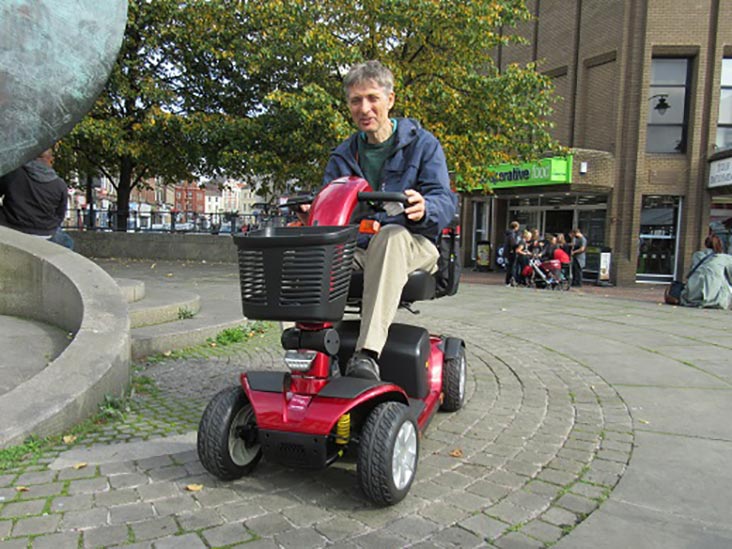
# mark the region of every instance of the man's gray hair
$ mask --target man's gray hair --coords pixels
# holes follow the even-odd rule
[[[394,90],[394,78],[392,72],[378,61],[371,60],[366,62],[357,64],[352,67],[344,79],[343,86],[347,97],[351,87],[365,82],[372,81],[385,90],[386,96]]]

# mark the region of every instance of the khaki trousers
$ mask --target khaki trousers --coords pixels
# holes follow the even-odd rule
[[[356,350],[367,349],[380,354],[386,341],[389,328],[397,312],[401,294],[409,273],[415,270],[422,269],[432,273],[436,271],[439,254],[436,245],[424,236],[414,234],[404,227],[397,225],[386,225],[371,240],[366,250],[357,248],[354,259],[356,268],[364,271],[364,288],[362,302],[362,317],[359,337],[356,346]]]

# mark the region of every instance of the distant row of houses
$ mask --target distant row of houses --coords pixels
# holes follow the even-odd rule
[[[157,179],[149,179],[144,185],[132,190],[129,204],[130,228],[149,229],[164,225],[168,229],[171,222],[182,224],[196,223],[197,227],[223,224],[234,212],[240,217],[257,215],[265,199],[257,194],[251,183],[231,179],[200,182],[185,182],[167,186]],[[117,204],[116,190],[107,178],[94,178],[89,189],[73,187],[69,189],[68,226],[89,226],[89,212],[93,211],[93,226],[98,227],[108,227],[113,224],[112,213],[116,212]]]

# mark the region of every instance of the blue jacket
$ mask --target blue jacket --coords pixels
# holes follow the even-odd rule
[[[382,174],[381,190],[389,192],[402,192],[408,189],[416,189],[425,199],[425,216],[418,222],[409,221],[403,213],[397,216],[387,216],[385,212],[380,212],[371,217],[383,224],[399,224],[408,228],[411,232],[423,235],[434,240],[453,219],[457,206],[457,198],[451,190],[445,155],[438,140],[415,120],[403,118],[398,120],[394,153],[386,162]],[[357,141],[360,137],[360,131],[352,135],[337,147],[332,153],[325,171],[324,185],[339,177],[354,175],[360,177],[365,177],[357,161]]]

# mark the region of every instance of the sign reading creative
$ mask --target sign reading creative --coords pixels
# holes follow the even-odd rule
[[[564,184],[571,183],[572,177],[572,154],[565,157],[553,157],[543,159],[537,162],[525,163],[516,165],[510,164],[502,164],[491,168],[494,174],[490,181],[490,187],[494,189],[555,184]]]

